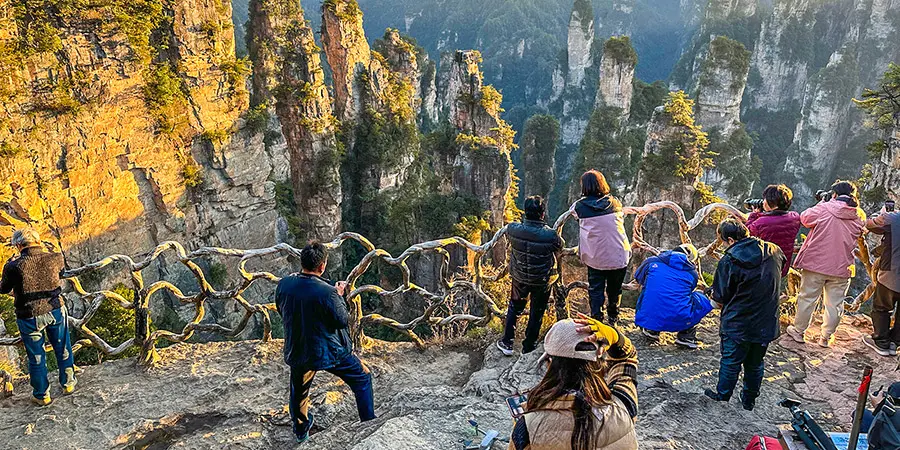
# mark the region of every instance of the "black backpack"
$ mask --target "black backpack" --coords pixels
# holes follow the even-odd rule
[[[887,395],[875,417],[868,434],[869,450],[893,450],[900,449],[900,411],[898,411],[898,405],[900,405],[900,399],[896,399]]]

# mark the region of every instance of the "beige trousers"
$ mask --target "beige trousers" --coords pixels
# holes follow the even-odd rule
[[[835,333],[844,311],[843,302],[850,285],[850,278],[830,276],[807,270],[802,270],[800,287],[797,299],[797,311],[794,322],[794,327],[801,332],[805,332],[809,327],[820,296],[822,297],[824,305],[824,316],[821,335],[828,338]]]

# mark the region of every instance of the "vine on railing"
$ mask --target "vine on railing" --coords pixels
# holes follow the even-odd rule
[[[188,253],[180,243],[170,241],[161,244],[139,263],[124,255],[112,255],[94,263],[64,272],[67,291],[76,293],[88,305],[82,317],[69,317],[70,326],[80,338],[73,346],[73,352],[91,346],[105,355],[118,355],[135,345],[140,348],[138,363],[149,366],[160,359],[155,347],[160,339],[175,343],[186,341],[197,331],[217,333],[227,337],[235,337],[243,331],[254,316],[259,316],[263,325],[263,341],[271,340],[271,312],[276,310],[274,303],[254,304],[244,299],[244,294],[257,280],[275,284],[281,279],[270,272],[254,272],[247,269],[247,261],[273,255],[299,256],[300,250],[284,243],[263,249],[245,250],[204,247]],[[363,325],[372,324],[388,327],[401,333],[421,347],[425,343],[414,330],[420,324],[442,327],[461,322],[484,326],[495,316],[503,318],[505,314],[484,290],[484,282],[498,279],[505,274],[506,267],[501,267],[499,273],[489,277],[483,271],[484,257],[502,242],[507,230],[503,226],[488,242],[478,245],[460,237],[435,240],[413,245],[395,257],[385,250],[377,248],[366,238],[356,233],[342,233],[325,246],[333,253],[346,242],[355,242],[367,252],[350,272],[347,281],[349,285],[348,304],[351,317],[351,334],[355,345],[365,344]],[[625,207],[624,214],[634,216],[632,246],[636,251],[657,254],[661,251],[644,241],[642,224],[649,215],[664,210],[674,211],[679,229],[679,240],[684,243],[691,242],[689,232],[701,224],[715,211],[720,211],[745,221],[746,216],[730,205],[718,203],[705,206],[688,221],[677,203],[665,201],[638,207]],[[135,336],[114,347],[91,330],[89,323],[104,301],[112,301],[127,309],[133,310],[135,315]],[[362,294],[373,294],[387,299],[410,292],[418,295],[427,301],[423,313],[409,322],[404,323],[375,313],[364,314],[362,308]],[[150,303],[162,292],[167,292],[182,303],[194,307],[193,319],[186,324],[180,332],[165,330],[151,330]],[[141,272],[154,261],[168,253],[189,270],[198,282],[199,292],[187,295],[169,281],[161,280],[145,286]],[[134,301],[129,301],[113,291],[86,292],[78,277],[119,263],[129,275],[135,294]],[[240,285],[228,290],[217,290],[209,284],[204,273],[194,260],[213,256],[239,259]],[[438,292],[432,292],[414,282],[407,261],[412,255],[437,254],[441,265]],[[357,286],[358,281],[377,259],[399,269],[403,281],[392,291],[373,284]],[[241,320],[231,328],[218,323],[203,323],[209,302],[234,300],[245,312]],[[435,315],[439,308],[448,305],[453,296],[469,291],[483,303],[484,316],[450,312],[445,318]],[[475,255],[471,274],[463,278],[450,274],[450,255],[448,248],[459,246]],[[564,282],[560,270],[555,286],[557,314],[568,314],[568,295],[574,289],[587,289],[587,284],[582,281]],[[553,226],[560,235],[567,221],[575,217],[573,206],[556,220]],[[699,248],[700,255],[717,258],[715,252],[721,243],[713,242]],[[577,247],[567,247],[559,253],[558,261],[577,254]],[[21,343],[21,337],[0,337],[0,345],[15,345]],[[871,271],[867,248],[862,241],[860,257]],[[630,282],[625,289],[635,289],[636,285]]]

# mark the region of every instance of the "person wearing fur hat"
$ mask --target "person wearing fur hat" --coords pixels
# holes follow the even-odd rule
[[[549,360],[547,371],[542,380],[529,392],[524,415],[516,421],[508,450],[568,449],[579,450],[637,450],[638,446],[634,422],[638,408],[636,383],[637,367],[637,351],[628,338],[618,330],[581,314],[577,320],[566,319],[553,325],[544,339],[545,359]]]
[[[636,308],[635,323],[641,328],[644,335],[653,340],[659,340],[660,332],[677,332],[675,344],[686,349],[698,349],[697,325],[713,308],[709,299],[701,292],[696,290],[699,282],[698,266],[699,256],[697,249],[691,244],[682,244],[674,249],[646,259],[635,273],[635,279],[642,287]]]

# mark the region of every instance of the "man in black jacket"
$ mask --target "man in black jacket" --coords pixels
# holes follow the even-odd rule
[[[749,231],[743,223],[733,219],[722,221],[718,228],[719,238],[729,246],[717,267],[712,288],[714,301],[722,308],[720,331],[722,353],[717,390],[706,389],[705,394],[716,401],[729,401],[736,385],[742,366],[744,370],[744,382],[741,399],[744,410],[752,410],[759,393],[764,373],[764,359],[769,343],[777,338],[779,331],[779,299],[782,267],[786,260],[778,245],[749,236]]]
[[[509,356],[513,355],[513,343],[516,321],[523,312],[530,296],[531,305],[522,353],[529,353],[535,349],[543,318],[551,293],[550,284],[551,272],[555,265],[555,253],[562,249],[562,242],[558,234],[544,223],[545,205],[541,196],[531,196],[526,199],[524,205],[525,218],[522,223],[508,224],[507,233],[511,248],[510,274],[512,279],[511,296],[502,339],[497,342],[497,346],[504,355]]]
[[[334,285],[322,278],[327,262],[327,251],[323,244],[313,241],[301,251],[302,272],[283,278],[278,284],[275,295],[277,308],[282,317],[285,335],[284,344],[284,359],[291,369],[290,392],[290,411],[293,428],[298,444],[307,441],[314,419],[309,410],[309,393],[316,371],[324,370],[340,378],[350,387],[355,395],[360,421],[374,420],[374,404],[371,374],[353,353],[348,329],[349,315],[343,297],[347,282],[339,282]]]

